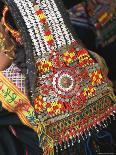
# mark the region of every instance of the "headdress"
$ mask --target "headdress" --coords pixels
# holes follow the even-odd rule
[[[29,76],[31,97],[31,101],[36,113],[36,117],[27,117],[28,121],[30,121],[33,126],[37,119],[39,119],[38,129],[39,129],[38,135],[40,139],[40,146],[44,148],[44,153],[48,155],[52,152],[54,147],[57,153],[59,145],[62,149],[68,147],[80,139],[85,135],[89,133],[92,127],[96,128],[112,115],[115,113],[115,98],[113,92],[105,75],[97,60],[93,56],[93,54],[83,47],[79,43],[73,32],[62,3],[61,0],[4,0],[13,13],[13,15],[21,34],[26,54],[27,64],[28,71],[27,76]],[[34,78],[36,73],[38,78]],[[40,130],[39,126],[43,127]]]

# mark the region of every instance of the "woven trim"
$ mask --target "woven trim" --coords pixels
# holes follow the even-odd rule
[[[2,102],[2,106],[7,110],[10,112],[15,112],[19,117],[23,124],[28,126],[33,129],[37,132],[39,131],[38,123],[39,123],[37,119],[36,118],[35,112],[33,107],[31,105],[28,99],[16,86],[11,83],[13,82],[9,81],[6,77],[5,78],[1,72],[0,73],[0,101]]]

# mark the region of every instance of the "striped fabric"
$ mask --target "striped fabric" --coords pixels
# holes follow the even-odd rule
[[[76,26],[80,26],[89,28],[93,29],[93,26],[90,21],[88,17],[88,15],[86,11],[85,3],[83,2],[84,3],[80,3],[74,6],[70,9],[68,11],[70,18],[72,24]]]

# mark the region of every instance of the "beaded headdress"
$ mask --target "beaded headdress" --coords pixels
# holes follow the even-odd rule
[[[96,59],[94,54],[83,47],[78,41],[73,31],[66,13],[62,4],[61,0],[5,0],[6,4],[8,4],[9,9],[12,9],[13,15],[22,37],[26,55],[27,71],[27,75],[29,78],[30,83],[30,87],[31,101],[36,113],[36,117],[40,123],[43,127],[38,135],[40,139],[40,145],[44,150],[44,154],[48,155],[54,152],[54,148],[57,153],[59,147],[63,149],[72,145],[77,141],[78,142],[84,135],[86,138],[86,134],[89,134],[92,128],[98,129],[96,128],[99,126],[112,115],[114,115],[116,109],[115,106],[115,97],[104,72],[102,68],[101,62],[96,55]],[[35,118],[28,118],[29,122],[30,121]]]

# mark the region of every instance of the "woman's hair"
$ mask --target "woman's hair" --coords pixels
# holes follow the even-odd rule
[[[25,56],[25,54],[23,46],[22,46],[17,43],[16,44],[16,57],[14,61],[17,65],[18,67],[22,69],[23,72],[26,72],[24,70],[26,69]],[[16,30],[17,30],[17,28],[12,16],[11,12],[9,10],[6,15],[6,23],[10,25],[10,27],[11,27]],[[2,13],[5,6],[5,5],[1,0],[0,3],[0,21],[2,18]],[[12,37],[11,34],[10,37]]]
[[[4,6],[4,4],[1,0],[0,3],[0,21],[2,17],[2,13]]]

